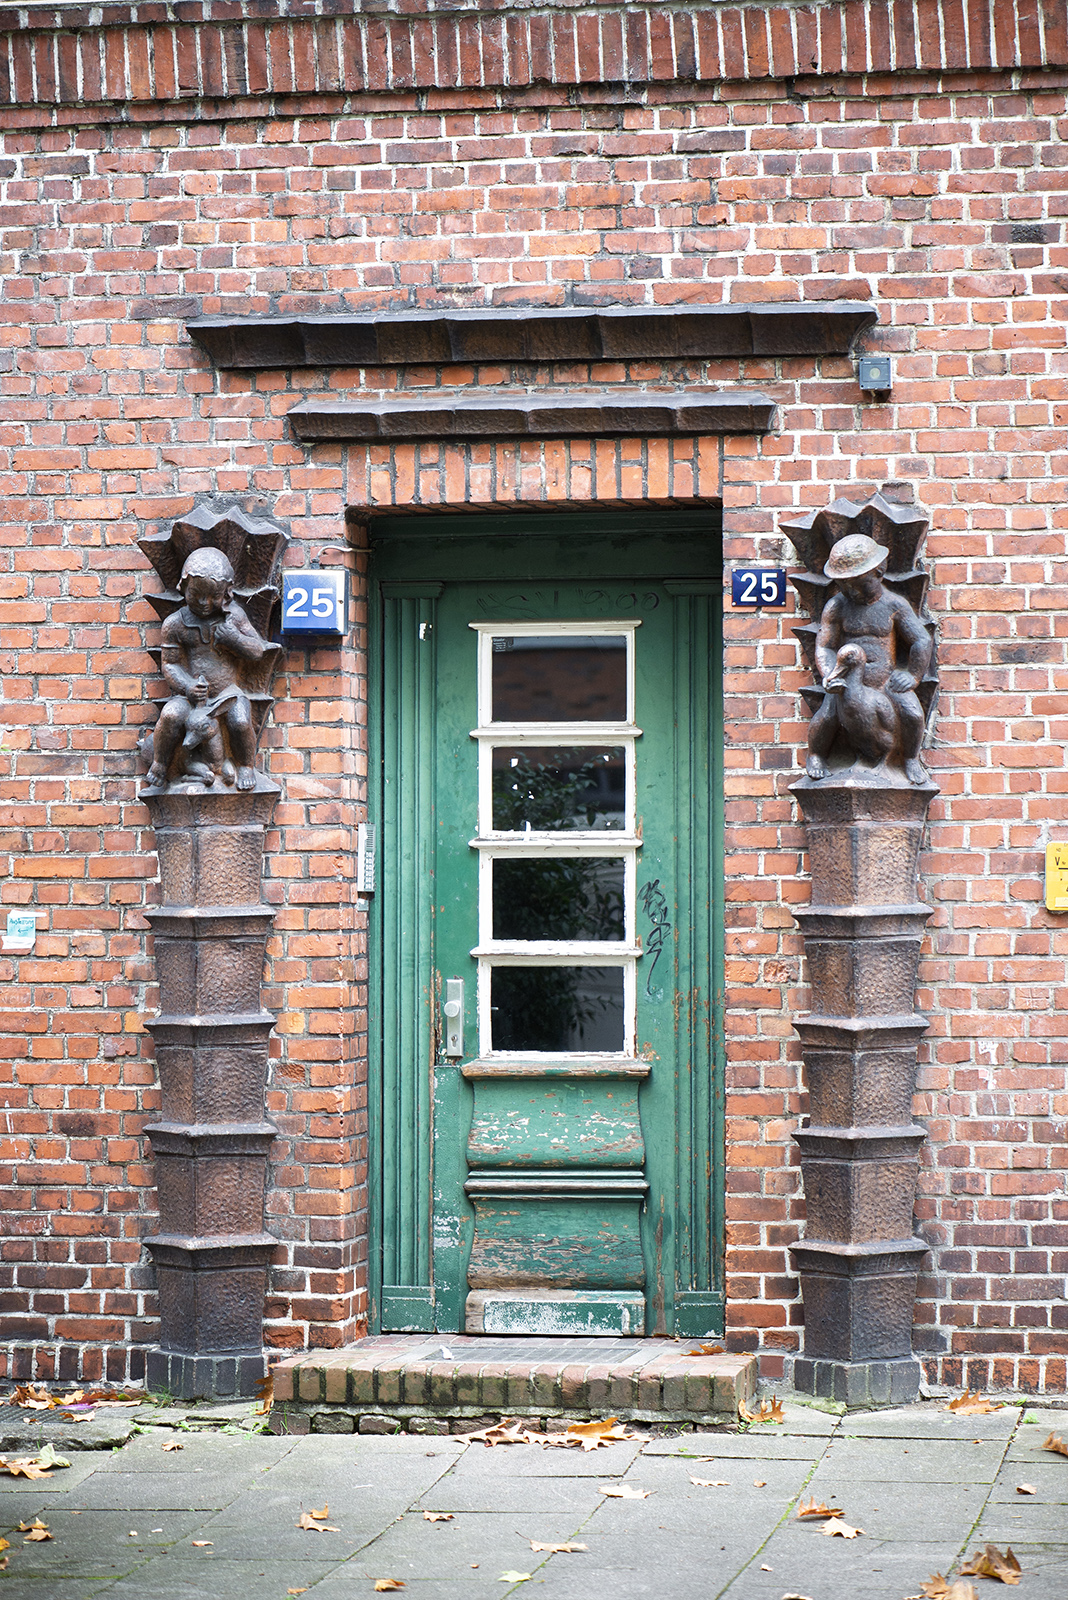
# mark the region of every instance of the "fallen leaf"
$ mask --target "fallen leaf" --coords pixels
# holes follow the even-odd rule
[[[814,1497],[808,1502],[800,1502],[796,1515],[798,1519],[815,1518],[839,1518],[843,1515],[841,1508],[816,1502]]]
[[[308,1592],[307,1587],[302,1588],[291,1588],[286,1591],[287,1596],[298,1596],[304,1593]]]
[[[524,1573],[510,1570],[502,1573],[498,1581],[514,1583],[515,1582],[530,1581],[532,1575],[529,1573]]]
[[[375,1592],[382,1592],[393,1591],[402,1589],[406,1586],[404,1581],[390,1578],[376,1580],[374,1586]]]
[[[770,1402],[762,1401],[756,1411],[750,1412],[744,1403],[740,1401],[738,1409],[741,1420],[746,1423],[756,1423],[767,1422],[784,1423],[783,1405],[774,1395]]]
[[[1041,1449],[1061,1454],[1068,1457],[1068,1446],[1062,1437],[1051,1432],[1041,1447]]]
[[[934,1574],[920,1586],[920,1595],[905,1598],[908,1600],[978,1600],[978,1594],[974,1585],[966,1579],[958,1578],[951,1583],[940,1574]]]
[[[184,1443],[177,1439],[170,1439],[161,1446],[162,1451],[167,1452],[174,1452],[184,1449]]]
[[[1017,1485],[1016,1490],[1017,1494],[1028,1496],[1036,1494],[1038,1492],[1035,1486],[1025,1483]]]
[[[830,1536],[839,1536],[849,1539],[853,1539],[865,1533],[863,1529],[849,1525],[840,1517],[836,1516],[825,1523],[821,1530],[822,1534]]]
[[[583,1451],[590,1451],[614,1441],[633,1439],[638,1437],[619,1424],[618,1418],[613,1417],[604,1420],[585,1423],[573,1423],[568,1426],[566,1438],[580,1441]]]
[[[946,1408],[947,1412],[960,1416],[983,1415],[1002,1409],[1002,1403],[993,1403],[979,1393],[966,1390],[964,1394],[949,1402]]]
[[[1003,1555],[994,1544],[987,1544],[982,1551],[976,1552],[967,1563],[960,1566],[960,1575],[975,1575],[999,1579],[1005,1584],[1018,1585],[1021,1578],[1021,1566],[1009,1546]]]
[[[730,1486],[728,1481],[724,1480],[708,1480],[691,1476],[690,1481],[693,1485],[703,1487],[723,1487]]]
[[[9,1555],[4,1555],[0,1560],[0,1572],[7,1570],[9,1561]]]
[[[318,1521],[325,1521],[329,1515],[329,1505],[324,1503],[324,1507],[320,1510],[312,1509],[308,1513],[310,1517]]]
[[[423,1513],[424,1520],[434,1523],[439,1522],[447,1522],[455,1519],[452,1513],[425,1511]]]
[[[254,1414],[263,1416],[269,1414],[273,1406],[274,1398],[274,1379],[273,1372],[269,1371],[255,1386],[260,1402],[256,1408]]]
[[[621,1485],[598,1485],[599,1492],[610,1498],[633,1499],[647,1499],[652,1492],[634,1488],[626,1484]]]
[[[325,1508],[321,1513],[311,1512],[302,1512],[297,1527],[305,1531],[330,1532],[340,1532],[340,1528],[327,1524],[323,1519],[328,1514]]]
[[[7,1539],[0,1538],[0,1550],[8,1549],[10,1547],[10,1543]]]
[[[584,1552],[588,1550],[587,1544],[574,1542],[558,1543],[544,1543],[533,1540],[529,1541],[531,1551],[535,1553],[569,1553]]]
[[[13,1399],[16,1405],[33,1410],[47,1409],[54,1409],[55,1403],[45,1388],[39,1385],[24,1385],[16,1387]]]
[[[726,1352],[722,1344],[701,1344],[695,1348],[691,1349],[685,1353],[689,1356],[710,1356]]]
[[[194,1540],[192,1543],[193,1547],[202,1548],[213,1546],[213,1541]]]
[[[30,1479],[48,1479],[51,1474],[37,1456],[17,1458],[11,1458],[0,1456],[0,1470],[12,1476],[24,1476]]]
[[[36,1458],[39,1465],[48,1469],[59,1468],[69,1468],[71,1464],[70,1460],[58,1454],[55,1450],[52,1442],[48,1441],[43,1445]]]
[[[48,1525],[36,1517],[31,1523],[21,1522],[18,1526],[20,1531],[26,1534],[25,1542],[41,1542],[53,1539],[53,1535],[49,1530]]]
[[[766,1564],[762,1564],[759,1570],[769,1572],[773,1570],[771,1566]]]
[[[488,1448],[501,1444],[523,1444],[531,1442],[536,1437],[518,1421],[510,1425],[498,1424],[462,1436],[467,1442],[482,1441]]]
[[[766,1480],[753,1480],[753,1486],[759,1488],[766,1487]]]

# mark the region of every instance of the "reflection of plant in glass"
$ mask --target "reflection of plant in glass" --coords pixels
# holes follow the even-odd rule
[[[513,757],[508,768],[495,768],[493,772],[493,826],[500,831],[556,831],[578,827],[594,828],[602,804],[598,784],[600,770],[611,758],[607,751],[572,769],[533,761],[525,754]]]
[[[554,967],[495,967],[492,985],[492,1047],[497,1050],[563,1052],[585,1049],[619,1050],[623,1043],[621,969]],[[591,986],[603,990],[601,994],[590,993]]]
[[[621,940],[624,935],[624,907],[617,862],[572,857],[500,860],[495,863],[494,938],[513,940]],[[579,994],[579,970],[572,967],[498,969],[495,975],[494,1040],[496,1049],[575,1049],[575,1036],[608,1005],[603,998]],[[575,826],[574,819],[585,814],[587,827],[593,827],[597,812],[595,773],[606,758],[599,756],[570,771],[533,762],[522,754],[509,769],[494,771],[494,822],[501,830],[555,830]]]

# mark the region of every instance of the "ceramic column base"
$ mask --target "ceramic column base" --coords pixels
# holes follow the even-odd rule
[[[787,1359],[784,1379],[798,1393],[845,1404],[849,1409],[866,1409],[904,1405],[917,1401],[922,1374],[920,1362],[912,1356],[889,1360],[843,1361],[799,1356]]]
[[[258,1385],[267,1372],[267,1359],[262,1349],[222,1356],[177,1352],[161,1347],[152,1347],[146,1353],[146,1386],[151,1393],[165,1393],[176,1399],[187,1400],[211,1399],[230,1400],[253,1398],[258,1394]]]

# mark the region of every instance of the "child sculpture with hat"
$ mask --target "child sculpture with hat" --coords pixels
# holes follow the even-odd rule
[[[154,758],[147,777],[148,787],[166,785],[175,757],[179,756],[177,775],[211,786],[219,769],[224,782],[243,790],[255,789],[255,737],[250,702],[241,682],[241,662],[258,660],[275,647],[260,637],[242,608],[233,598],[235,575],[228,557],[218,548],[205,545],[187,557],[178,585],[186,603],[164,621],[162,632],[162,669],[172,695],[162,710],[154,734]]]
[[[836,591],[822,610],[815,649],[818,676],[827,693],[810,723],[806,769],[809,778],[816,781],[827,776],[827,761],[839,731],[844,735],[855,759],[871,766],[884,764],[902,768],[909,782],[922,785],[927,778],[919,759],[926,721],[916,690],[931,660],[932,644],[926,629],[907,599],[885,589],[882,581],[890,551],[865,534],[851,534],[834,544],[823,572],[836,583]]]

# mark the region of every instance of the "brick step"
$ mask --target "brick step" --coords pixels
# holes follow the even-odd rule
[[[461,1432],[505,1416],[543,1419],[615,1416],[631,1421],[692,1423],[735,1420],[740,1403],[751,1401],[757,1385],[757,1359],[751,1354],[688,1355],[694,1342],[659,1339],[499,1338],[452,1335],[380,1335],[338,1350],[312,1350],[283,1360],[273,1366],[275,1403],[271,1426],[276,1432]]]

